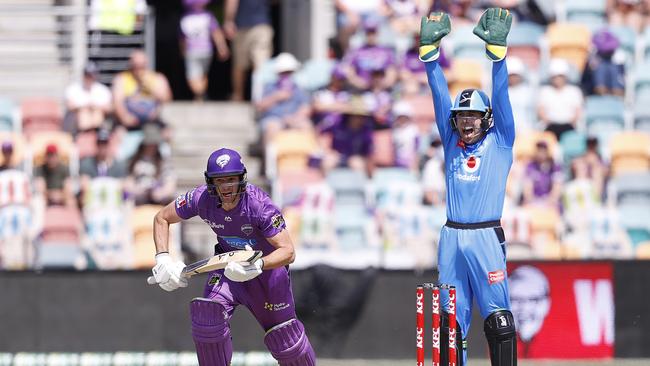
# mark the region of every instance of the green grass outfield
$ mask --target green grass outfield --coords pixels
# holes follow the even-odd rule
[[[650,359],[617,359],[604,361],[599,360],[587,361],[568,361],[560,360],[530,361],[518,361],[518,366],[609,366],[645,366],[650,365]],[[415,365],[415,360],[325,360],[318,360],[318,366],[411,366]],[[468,366],[490,366],[489,360],[485,359],[469,360]],[[426,360],[424,365],[429,365],[431,360]]]

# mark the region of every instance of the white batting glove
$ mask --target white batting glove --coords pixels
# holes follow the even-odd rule
[[[228,279],[237,282],[243,282],[248,281],[258,276],[262,273],[264,264],[263,260],[259,258],[251,263],[247,262],[229,262],[225,269],[224,274]],[[247,245],[245,247],[246,250],[253,250],[251,246]]]
[[[156,264],[152,270],[153,276],[148,277],[147,282],[151,284],[158,284],[164,291],[172,291],[177,289],[180,287],[187,287],[188,283],[186,278],[181,275],[183,269],[186,265],[181,261],[173,261],[169,253],[161,253],[156,255]]]

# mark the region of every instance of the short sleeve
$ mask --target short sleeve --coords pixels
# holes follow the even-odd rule
[[[267,198],[260,207],[261,211],[260,213],[258,227],[260,231],[267,238],[273,237],[279,233],[286,228],[285,221],[279,209]]]
[[[220,27],[218,22],[214,15],[213,16],[210,12],[209,15],[210,19],[209,24],[209,28],[210,32],[213,32],[219,29]]]
[[[181,194],[176,198],[175,203],[175,209],[178,216],[183,219],[188,219],[197,215],[201,196],[205,193],[205,186],[200,186]]]

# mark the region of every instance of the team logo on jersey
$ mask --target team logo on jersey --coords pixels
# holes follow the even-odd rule
[[[186,205],[187,203],[187,201],[185,197],[185,194],[182,194],[178,196],[175,202],[176,208],[178,209]]]
[[[241,230],[244,234],[248,236],[249,235],[253,232],[253,226],[250,224],[245,224],[241,226]]]
[[[464,161],[463,167],[466,172],[471,173],[475,172],[479,169],[481,159],[477,156],[471,155]]]
[[[216,162],[217,165],[221,168],[223,168],[229,162],[230,158],[230,156],[226,154],[224,154],[217,157]]]
[[[232,220],[233,219],[229,216],[225,216],[224,219],[226,222],[231,222]]]
[[[284,224],[285,222],[281,214],[275,214],[271,219],[271,223],[273,227],[277,229],[281,228]]]

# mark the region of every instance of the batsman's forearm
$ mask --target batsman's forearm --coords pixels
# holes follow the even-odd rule
[[[169,222],[164,219],[157,214],[154,219],[153,232],[153,237],[156,249],[156,253],[167,252],[169,251],[169,244],[168,246],[169,238]]]
[[[234,21],[237,11],[239,3],[239,0],[226,0],[225,9],[224,20],[227,21]]]
[[[285,247],[280,247],[275,250],[266,256],[261,259],[264,261],[264,270],[277,268],[285,266],[290,264],[294,262],[295,258],[295,252],[293,248]]]

